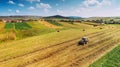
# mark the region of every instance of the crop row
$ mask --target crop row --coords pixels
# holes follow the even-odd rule
[[[11,29],[22,30],[27,30],[33,28],[31,26],[26,23],[6,23],[5,27],[3,28],[7,29]]]

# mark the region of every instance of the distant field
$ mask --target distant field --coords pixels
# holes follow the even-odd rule
[[[84,24],[93,25],[100,25],[100,24],[92,22],[84,22]]]
[[[48,28],[48,27],[40,23],[38,22],[40,21],[33,21],[29,22],[26,22],[33,28],[40,29],[44,29]]]
[[[58,31],[59,30],[66,30],[63,28],[52,28],[48,27],[43,24],[42,24],[37,21],[31,21],[31,22],[17,23],[7,23],[3,25],[3,23],[0,24],[2,25],[1,28],[4,27],[2,28],[6,30],[5,31],[3,31],[7,33],[8,32],[15,32],[17,39],[22,39],[28,37],[40,35],[49,33]],[[6,34],[5,37],[7,37]],[[3,32],[2,35],[3,34],[4,34]]]
[[[88,29],[93,28],[95,28],[91,25],[90,25],[82,23],[73,23],[76,25],[80,28]]]
[[[28,22],[28,24],[32,27],[31,31],[30,29],[28,33],[30,33],[35,35],[48,34],[46,33],[57,32],[59,29],[59,31],[66,30],[66,28],[60,28],[51,24],[49,24],[47,22],[43,21],[31,21],[33,22]],[[47,26],[48,25],[50,25],[53,27]],[[45,24],[46,24],[47,24],[46,26]]]
[[[5,27],[3,28],[8,29],[13,29],[14,28],[14,24],[12,23],[6,23]]]
[[[28,30],[32,28],[31,26],[24,22],[22,23],[15,23],[15,29],[18,30]]]
[[[120,65],[120,44],[119,46],[115,48],[110,52],[104,56],[100,59],[95,62],[88,67],[119,67]]]
[[[95,28],[91,25],[90,25],[82,23],[74,22],[74,24],[72,24],[65,22],[57,22],[63,25],[64,27],[71,28],[72,28],[85,29],[90,29]]]
[[[6,23],[5,27],[3,28],[7,29],[11,29],[22,30],[27,30],[33,28],[31,26],[26,23]]]
[[[62,22],[48,21],[29,21],[31,22],[17,23],[5,23],[7,24],[3,23],[5,24],[1,26],[5,27],[4,28],[6,32],[14,32],[15,36],[16,34],[17,39],[22,39],[28,37],[36,36],[44,34],[48,34],[48,33],[60,31],[67,30],[72,28],[77,29],[81,29],[79,30],[84,29],[92,29],[93,27],[93,26],[85,24],[77,23],[72,24],[65,22],[66,23]],[[4,34],[3,32],[2,34]]]
[[[62,28],[62,26],[58,26],[55,24],[53,24],[47,21],[39,21],[39,23],[49,28],[54,28],[52,29],[58,28]],[[58,22],[57,21],[57,23],[58,23]]]
[[[58,23],[63,25],[64,27],[71,28],[79,28],[77,27],[79,26],[75,25],[65,22],[58,22]]]
[[[54,25],[59,26],[63,26],[63,25],[55,21],[46,21]]]

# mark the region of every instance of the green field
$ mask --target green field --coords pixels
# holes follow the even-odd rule
[[[15,28],[17,30],[28,30],[32,28],[31,26],[26,23],[6,23],[5,27],[3,28],[8,29],[14,29]]]
[[[3,28],[8,29],[13,29],[14,28],[14,24],[12,23],[6,23],[5,27]]]
[[[32,31],[34,35],[40,35],[49,33],[53,32],[57,32],[59,29],[59,31],[69,29],[67,28],[50,28],[36,21],[31,21],[33,22],[28,22],[28,23],[32,28],[33,29],[29,30],[29,33],[32,33]]]
[[[110,52],[104,56],[100,59],[95,62],[91,65],[88,67],[119,67],[120,65],[120,44],[119,46],[115,48]]]
[[[15,29],[18,30],[28,30],[32,28],[31,26],[24,22],[22,23],[15,23]]]
[[[48,20],[47,22],[48,22],[54,25],[59,26],[63,26],[63,25],[55,21]]]
[[[17,38],[17,40],[22,39],[27,37],[36,36],[49,33],[58,31],[59,30],[66,30],[66,28],[50,28],[42,24],[37,21],[31,21],[31,22],[17,23],[5,23],[4,30],[5,28],[4,32],[7,33],[7,32],[11,32],[15,33],[15,34]],[[4,34],[4,33],[3,32],[3,34]]]

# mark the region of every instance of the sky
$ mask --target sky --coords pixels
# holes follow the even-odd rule
[[[0,0],[0,16],[4,16],[19,15],[24,15],[41,16],[48,16],[55,15],[72,16],[89,17],[105,17],[120,16],[120,0]]]

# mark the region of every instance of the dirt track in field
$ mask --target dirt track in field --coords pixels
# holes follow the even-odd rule
[[[5,65],[7,65],[12,62],[16,62],[14,61],[18,60],[16,61],[21,63],[17,63],[14,65],[10,67],[86,67],[107,52],[112,48],[118,44],[120,37],[118,37],[120,33],[120,30],[110,29],[112,30],[108,30],[95,33],[88,35],[89,40],[90,40],[88,44],[83,46],[82,45],[80,46],[77,45],[78,41],[79,41],[80,37],[63,43],[58,44],[48,47],[41,49],[36,50],[27,54],[11,58],[10,58],[3,60],[0,61],[0,67],[5,67]]]

